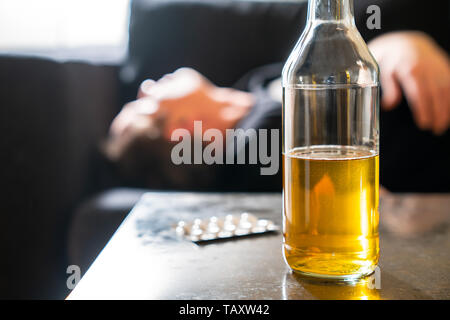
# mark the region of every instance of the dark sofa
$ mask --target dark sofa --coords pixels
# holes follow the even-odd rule
[[[77,209],[83,202],[104,191],[119,187],[137,187],[122,179],[100,153],[99,145],[106,135],[109,124],[124,102],[134,99],[139,83],[146,78],[157,78],[182,66],[190,66],[200,71],[218,85],[231,86],[248,71],[261,65],[285,60],[303,28],[306,15],[306,2],[215,1],[211,0],[186,1],[168,0],[134,0],[131,7],[128,53],[125,59],[98,59],[93,62],[83,54],[68,61],[53,59],[52,54],[37,57],[0,54],[0,115],[1,185],[3,190],[0,205],[1,218],[0,247],[0,298],[64,298],[67,293],[66,282],[66,268],[70,263],[67,252],[68,229]],[[409,1],[371,0],[383,9],[382,32],[414,28],[425,31],[436,30],[447,18],[447,12],[437,12],[427,3],[408,11]],[[365,28],[367,2],[355,1],[357,23],[364,37],[369,40],[381,32]],[[105,195],[107,199],[119,199],[124,196],[126,203],[136,201],[136,197],[118,189]],[[128,208],[117,203],[118,218],[111,220],[106,230],[115,230]],[[436,40],[448,50],[447,34],[433,33]],[[100,243],[111,235],[103,232]],[[432,21],[423,19],[423,15],[436,17]]]

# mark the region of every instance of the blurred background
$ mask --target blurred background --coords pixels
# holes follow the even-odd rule
[[[147,78],[156,79],[181,67],[192,67],[220,86],[231,86],[250,70],[268,64],[285,61],[304,27],[308,1],[158,0],[0,0],[0,182],[2,193],[0,204],[0,298],[64,299],[68,294],[66,269],[69,264],[79,264],[84,272],[129,210],[129,205],[138,199],[140,192],[129,192],[129,188],[145,187],[121,177],[104,157],[100,147],[106,136],[111,122],[125,103],[135,99],[139,84]],[[356,0],[355,16],[358,27],[366,41],[388,31],[415,29],[427,32],[448,52],[448,10],[435,10],[430,2],[410,7],[408,1],[373,0],[382,10],[382,30],[366,29],[367,3]],[[93,219],[94,248],[73,248],[71,239],[78,216],[86,214],[83,207],[94,202],[116,212],[113,217]],[[395,191],[444,191],[448,188],[447,171],[435,176],[435,190],[393,183],[396,177],[386,174],[381,181]],[[382,119],[386,132],[392,131],[398,118],[408,111],[400,110]],[[399,144],[409,140],[400,134],[398,138]],[[414,148],[413,140],[407,147]]]
[[[123,48],[126,44],[127,36],[127,31],[129,0],[121,0],[109,1],[101,0],[91,1],[83,0],[79,1],[69,0],[60,1],[52,0],[29,1],[25,0],[1,0],[0,5],[0,49],[5,52],[40,53],[46,53],[53,50],[86,48],[91,47]]]

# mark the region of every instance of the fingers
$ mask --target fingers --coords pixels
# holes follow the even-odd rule
[[[157,116],[157,112],[159,111],[159,107],[156,101],[150,97],[139,99],[140,100],[133,101],[125,105],[120,113],[116,117],[113,121],[110,128],[110,132],[113,137],[119,137],[125,134],[127,130],[136,126],[142,125],[144,123],[141,119],[147,120]]]
[[[442,87],[442,88],[444,95],[444,105],[446,106],[447,116],[447,130],[449,130],[450,126],[450,78],[446,86]],[[450,73],[449,74],[450,76]]]
[[[387,110],[391,110],[395,108],[400,102],[402,96],[400,87],[395,76],[394,72],[381,72],[381,83],[383,91],[382,101],[382,105],[383,109]]]
[[[432,128],[433,118],[433,114],[430,107],[431,103],[430,91],[428,87],[428,83],[420,76],[416,73],[410,72],[406,74],[398,74],[403,90],[407,99],[409,103],[416,123],[420,129],[425,130]]]
[[[378,62],[380,69],[380,77],[383,93],[381,104],[382,108],[389,111],[396,107],[400,102],[402,95],[401,89],[395,74],[396,70],[395,56],[386,54],[386,47],[389,45],[385,43],[386,41],[382,35],[369,43],[369,48],[371,52]]]
[[[134,102],[129,102],[131,103],[126,104],[121,111],[115,118],[112,123],[110,127],[110,132],[113,137],[117,137],[121,136],[125,129],[132,120],[135,114],[133,110],[132,105]]]
[[[429,84],[428,87],[430,91],[431,95],[431,106],[430,111],[433,113],[432,130],[435,135],[442,135],[448,128],[450,112],[448,107],[450,102],[448,99],[448,94],[447,90],[443,90],[439,85],[429,80]]]
[[[148,80],[143,81],[140,86],[138,90],[138,94],[137,97],[138,99],[149,96],[151,93],[151,89],[156,82],[155,81],[151,79],[146,79]]]
[[[428,80],[426,75],[413,74],[402,76],[401,83],[407,99],[409,103],[416,123],[421,130],[430,130],[436,135],[441,135],[448,129],[450,121],[450,92],[436,82],[434,78]]]
[[[250,93],[229,88],[216,88],[208,93],[215,101],[229,105],[238,107],[249,108],[254,104],[255,100],[254,96]]]

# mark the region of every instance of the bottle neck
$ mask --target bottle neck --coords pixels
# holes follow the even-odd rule
[[[308,22],[332,22],[344,24],[354,24],[353,4],[353,0],[309,0],[308,15]]]

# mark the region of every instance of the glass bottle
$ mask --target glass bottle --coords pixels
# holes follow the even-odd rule
[[[337,279],[354,279],[372,273],[378,263],[379,253],[378,214],[379,198],[379,68],[356,27],[353,14],[353,0],[309,0],[308,17],[305,29],[285,65],[282,73],[283,99],[283,248],[286,263],[295,271],[308,276]]]

